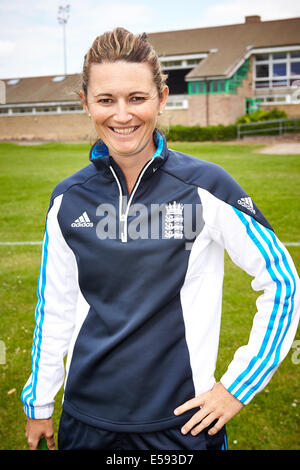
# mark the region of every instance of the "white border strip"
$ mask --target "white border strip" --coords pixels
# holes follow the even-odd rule
[[[0,245],[9,245],[7,246],[14,245],[42,245],[43,242],[41,241],[19,241],[13,242],[7,241],[9,242],[0,242]]]

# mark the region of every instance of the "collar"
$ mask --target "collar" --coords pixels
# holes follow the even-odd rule
[[[103,169],[103,165],[107,167],[114,163],[113,159],[109,154],[108,148],[104,142],[100,139],[95,142],[95,143],[90,150],[89,155],[89,160],[99,169]],[[166,141],[166,139],[162,132],[155,129],[153,133],[153,139],[156,149],[155,153],[151,157],[154,161],[156,169],[163,164],[167,158],[168,152]]]

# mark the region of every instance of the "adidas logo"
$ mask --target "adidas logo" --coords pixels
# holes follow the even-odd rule
[[[245,197],[247,198],[242,198],[237,201],[238,203],[250,211],[254,214],[256,213],[255,209],[253,207],[253,203],[250,197]]]
[[[71,227],[93,227],[93,222],[91,222],[86,212],[85,211],[82,215],[71,224]]]

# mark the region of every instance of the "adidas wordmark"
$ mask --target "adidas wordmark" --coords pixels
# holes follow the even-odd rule
[[[85,211],[82,215],[71,224],[72,227],[93,227],[93,222],[91,222],[86,212]]]

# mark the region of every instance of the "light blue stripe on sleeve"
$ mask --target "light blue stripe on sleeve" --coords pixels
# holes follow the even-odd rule
[[[283,303],[282,313],[278,323],[278,327],[269,352],[264,362],[266,362],[270,360],[275,351],[273,362],[265,371],[258,381],[254,386],[250,387],[249,391],[242,397],[242,400],[247,401],[258,389],[271,372],[278,366],[282,344],[290,326],[292,318],[292,314],[294,309],[294,299],[296,287],[296,281],[283,251],[279,246],[275,236],[273,232],[267,228],[262,229],[256,221],[253,221],[253,224],[267,244],[275,259],[276,256],[276,268],[283,278],[286,288],[286,294]],[[282,258],[282,265],[284,265],[293,282],[293,291],[292,289],[290,280],[286,273],[282,270],[280,262],[272,244],[273,241]],[[249,382],[253,381],[263,370],[265,364],[263,364],[256,372],[255,376],[250,377]],[[285,328],[282,327],[287,319]],[[272,241],[270,239],[267,235],[271,235]],[[281,339],[279,340],[281,334]]]
[[[281,345],[289,326],[293,309],[293,299],[294,291],[291,298],[291,284],[289,278],[282,270],[281,263],[272,243],[276,237],[270,230],[260,225],[253,219],[251,219],[254,227],[268,246],[274,261],[273,265],[277,271],[283,278],[283,283],[278,277],[273,270],[270,257],[251,227],[249,222],[241,211],[234,208],[235,212],[246,228],[248,234],[265,259],[266,267],[271,278],[276,284],[276,289],[273,308],[269,321],[267,329],[258,353],[250,362],[244,372],[240,374],[228,390],[232,392],[243,380],[248,374],[252,372],[252,374],[241,386],[234,394],[237,397],[243,402],[247,401],[253,393],[255,393],[270,372],[278,365],[280,353]],[[258,368],[254,371],[255,367],[258,363],[258,360],[263,358],[272,332],[274,332],[274,323],[279,311],[281,294],[283,284],[285,287],[286,292],[278,325],[270,349]],[[265,372],[256,384],[252,385],[259,375],[267,366],[275,350],[275,355],[273,363]],[[289,300],[291,300],[291,306],[286,327],[279,343],[278,341],[283,329],[283,324],[286,318],[288,311]],[[284,265],[288,264],[284,254],[277,244],[277,249],[279,249]],[[240,396],[248,386],[250,389],[244,396]],[[289,273],[293,279],[293,276],[289,267]]]
[[[47,229],[47,223],[46,225],[41,265],[38,283],[37,295],[38,299],[35,311],[35,316],[36,326],[34,332],[34,336],[32,350],[32,373],[31,382],[24,389],[21,396],[24,405],[24,409],[28,417],[35,418],[33,403],[36,398],[36,391],[40,357],[40,349],[42,338],[42,330],[44,319],[45,293],[46,279],[46,270],[48,254],[48,243],[49,239]]]

